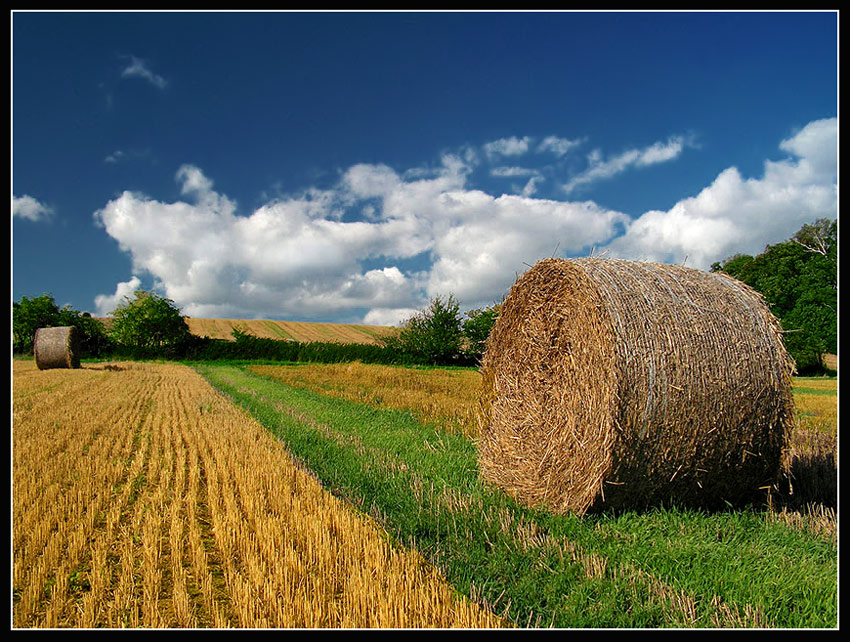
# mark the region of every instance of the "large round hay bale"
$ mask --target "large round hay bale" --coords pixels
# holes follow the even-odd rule
[[[80,368],[80,338],[78,329],[73,326],[63,326],[61,327],[52,327],[40,328],[36,330],[34,341],[34,355],[38,369],[65,368]]]
[[[766,497],[766,490],[786,470],[787,442],[793,417],[791,380],[795,368],[783,345],[780,326],[757,292],[727,276],[684,267],[599,258],[541,261],[517,280],[505,301],[489,338],[482,366],[484,389],[480,412],[480,465],[482,476],[527,505],[580,514],[606,508],[643,508],[661,503],[712,508]]]

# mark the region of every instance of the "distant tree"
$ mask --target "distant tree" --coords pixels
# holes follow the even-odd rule
[[[837,352],[837,325],[838,321],[837,302],[837,254],[838,248],[837,221],[820,219],[811,224],[804,225],[789,241],[766,247],[765,251],[757,256],[737,255],[712,266],[712,271],[722,271],[742,281],[762,294],[768,306],[782,324],[786,346],[796,361],[800,372],[823,369],[822,354]]]
[[[754,258],[753,256],[744,254],[736,254],[720,262],[716,262],[712,264],[710,270],[713,272],[723,272],[740,280],[740,276],[745,268]]]
[[[432,299],[429,306],[409,319],[399,332],[384,338],[385,345],[395,349],[400,353],[421,362],[439,365],[448,365],[457,363],[462,354],[463,333],[462,328],[462,316],[459,310],[459,305],[452,294],[445,298],[439,296]]]
[[[465,352],[478,362],[482,357],[486,347],[486,341],[498,316],[502,304],[495,304],[492,306],[468,311],[462,325],[463,334],[466,339]]]
[[[113,319],[109,327],[109,334],[115,342],[126,347],[159,350],[165,348],[178,348],[191,337],[188,326],[179,309],[172,300],[162,297],[151,291],[136,290],[133,298],[125,297],[112,313]]]
[[[20,302],[13,302],[13,352],[31,355],[34,347],[34,338],[36,330],[43,327],[74,326],[80,331],[82,351],[84,355],[92,357],[100,356],[109,349],[110,343],[103,324],[88,313],[76,311],[69,306],[58,307],[51,294],[43,294],[38,297],[31,298],[24,296]]]
[[[837,220],[822,218],[817,220],[812,224],[806,224],[790,239],[807,250],[824,256],[828,256],[830,252],[837,244]]]
[[[53,327],[58,325],[59,308],[50,294],[44,294],[38,297],[31,298],[24,296],[20,302],[13,302],[13,318],[12,322],[13,338],[13,348],[15,352],[32,354],[33,350],[34,338],[36,330],[41,327]]]
[[[65,326],[75,326],[80,332],[80,342],[83,355],[91,357],[101,357],[109,353],[113,346],[112,342],[102,321],[92,317],[90,313],[77,311],[64,306],[59,313],[59,321],[56,325]]]

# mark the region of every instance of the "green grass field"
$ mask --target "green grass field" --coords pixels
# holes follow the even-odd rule
[[[282,383],[237,364],[204,364],[194,366],[212,385],[250,413],[284,442],[295,460],[313,472],[324,486],[379,522],[397,543],[419,550],[457,589],[521,626],[652,628],[672,627],[829,628],[837,627],[837,542],[834,511],[822,507],[792,514],[764,507],[716,513],[660,508],[644,512],[584,516],[557,516],[520,507],[478,479],[475,438],[425,422],[415,412],[352,400]]]

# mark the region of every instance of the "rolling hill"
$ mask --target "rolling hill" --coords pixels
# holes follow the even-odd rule
[[[268,320],[226,319],[207,319],[186,317],[186,321],[192,334],[218,339],[233,340],[232,331],[236,328],[258,337],[303,342],[325,342],[375,344],[379,342],[379,336],[394,332],[394,328],[386,326]]]

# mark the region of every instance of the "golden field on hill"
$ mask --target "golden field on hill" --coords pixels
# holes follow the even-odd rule
[[[365,325],[264,320],[217,319],[201,319],[186,317],[186,321],[192,334],[217,339],[233,340],[232,331],[236,328],[254,336],[279,340],[290,340],[304,343],[309,342],[326,342],[376,344],[380,336],[394,330],[392,327]]]
[[[501,620],[461,597],[414,552],[396,548],[376,525],[322,489],[311,476],[294,465],[284,448],[267,430],[215,392],[198,374],[184,365],[147,363],[87,364],[82,369],[38,371],[33,361],[13,360],[13,555],[13,627],[306,627],[501,627]]]
[[[381,336],[396,332],[397,328],[389,326],[380,326],[360,324],[353,324],[242,319],[219,319],[184,317],[191,334],[201,337],[205,336],[213,339],[234,340],[232,333],[235,328],[246,333],[260,338],[295,341],[302,343],[319,342],[378,344]],[[112,320],[109,316],[97,319],[108,327]]]

